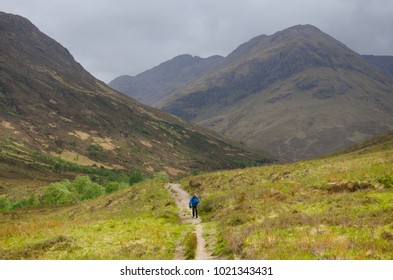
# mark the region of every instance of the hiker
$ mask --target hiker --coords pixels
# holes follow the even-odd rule
[[[200,202],[200,200],[197,196],[196,194],[193,194],[192,198],[190,199],[189,206],[190,210],[192,207],[192,212],[193,218],[198,218],[198,211],[197,207]]]

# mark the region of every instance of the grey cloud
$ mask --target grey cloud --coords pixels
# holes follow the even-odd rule
[[[269,0],[201,0],[195,1],[173,0],[72,0],[66,1],[54,0],[50,1],[42,0],[2,0],[0,7],[2,11],[19,14],[28,18],[44,32],[65,46],[86,69],[98,78],[108,82],[117,76],[124,74],[137,74],[179,54],[188,53],[205,57],[216,54],[226,55],[241,43],[261,34],[270,34],[297,24],[312,24],[341,41],[354,50],[363,54],[380,54],[393,55],[393,39],[391,32],[393,25],[393,1],[387,0]]]

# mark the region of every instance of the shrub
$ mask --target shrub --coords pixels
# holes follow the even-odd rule
[[[111,193],[120,189],[121,186],[119,182],[110,182],[105,185],[105,192],[107,193]]]
[[[15,209],[24,208],[30,206],[31,206],[30,202],[28,198],[25,197],[15,203],[12,208]]]
[[[105,193],[105,188],[102,186],[96,183],[92,183],[92,181],[90,184],[86,185],[81,194],[81,200],[83,200],[92,199],[102,195]]]
[[[93,158],[99,159],[103,159],[105,156],[104,150],[102,146],[98,144],[92,144],[87,148],[89,156]]]
[[[143,176],[141,172],[138,170],[134,170],[130,172],[129,177],[129,184],[132,185],[137,183],[143,180]]]
[[[210,213],[214,211],[215,209],[214,205],[214,201],[213,200],[206,198],[208,199],[205,199],[201,205],[200,209],[201,207],[202,212],[206,213]]]
[[[6,196],[2,195],[4,196],[0,196],[0,211],[4,211],[11,210],[13,205],[13,204],[10,199]]]
[[[77,176],[71,184],[70,188],[71,188],[72,191],[77,193],[77,194],[81,195],[87,187],[88,185],[92,183],[89,177],[87,176]]]
[[[95,198],[105,193],[105,188],[97,183],[93,183],[88,176],[77,176],[71,184],[71,189],[75,194],[77,196],[82,200],[90,199]]]
[[[68,188],[62,183],[64,182],[57,182],[49,185],[45,190],[43,196],[43,204],[48,205],[71,204],[69,203],[75,202],[75,198],[74,196]]]
[[[377,180],[378,182],[382,184],[385,189],[389,189],[393,187],[393,179],[389,174],[385,174],[385,175]]]
[[[29,206],[37,206],[41,204],[38,196],[36,193],[32,193],[28,198],[29,204]]]

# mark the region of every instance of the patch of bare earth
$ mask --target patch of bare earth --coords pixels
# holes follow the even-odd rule
[[[206,246],[206,241],[203,236],[203,226],[201,223],[201,218],[195,219],[192,218],[190,211],[188,207],[191,196],[187,192],[182,189],[180,184],[169,183],[164,186],[167,188],[174,199],[179,209],[179,215],[183,223],[187,223],[195,225],[195,232],[197,239],[197,246],[195,254],[195,260],[206,260],[213,259],[212,255],[207,251]],[[183,250],[185,249],[178,246],[175,254],[174,259],[185,259]]]

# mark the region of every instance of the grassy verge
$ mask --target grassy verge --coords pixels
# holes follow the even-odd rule
[[[194,227],[189,227],[187,230],[183,243],[183,245],[185,249],[185,259],[190,260],[194,259],[195,257],[197,245],[197,238]]]
[[[181,183],[191,192],[196,192],[202,200],[199,213],[216,234],[215,254],[224,258],[257,259],[393,259],[393,191],[390,173],[393,174],[393,153],[392,144],[382,150],[376,149],[320,159],[287,164],[220,172],[185,178]]]
[[[125,189],[98,198],[73,205],[43,206],[0,213],[0,259],[172,259],[175,249],[175,243],[185,228],[180,222],[177,208],[168,193],[163,187],[164,180],[159,179],[145,181]]]

